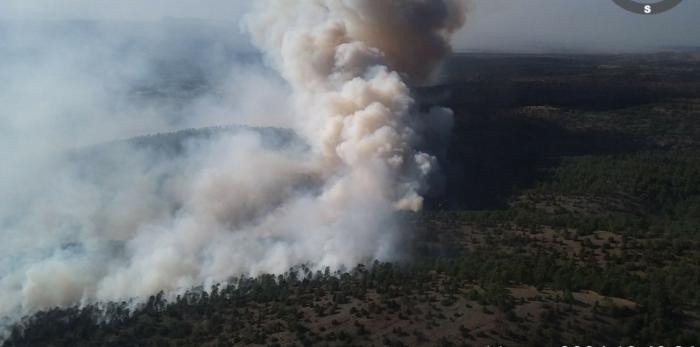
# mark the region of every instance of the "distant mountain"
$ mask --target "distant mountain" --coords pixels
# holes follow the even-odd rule
[[[83,180],[101,185],[108,184],[119,177],[130,179],[134,174],[133,170],[145,173],[158,165],[166,165],[174,170],[186,164],[188,157],[188,151],[193,151],[197,148],[217,140],[246,133],[258,135],[263,146],[272,150],[280,150],[284,148],[295,148],[303,151],[307,149],[307,144],[293,131],[289,129],[268,127],[255,127],[236,125],[229,125],[196,129],[188,129],[174,132],[146,135],[124,140],[119,140],[73,150],[65,154],[69,169],[75,172]],[[129,162],[130,167],[124,167]]]

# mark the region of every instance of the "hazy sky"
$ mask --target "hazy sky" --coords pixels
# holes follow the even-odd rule
[[[665,14],[645,16],[625,12],[608,0],[474,0],[474,8],[467,26],[456,38],[455,45],[458,50],[497,50],[501,51],[582,50],[609,51],[642,50],[686,46],[700,46],[700,0],[685,0],[678,8]],[[247,0],[60,0],[3,0],[0,4],[0,18],[27,19],[96,19],[119,20],[158,20],[165,17],[180,17],[236,21],[252,2]]]
[[[609,0],[476,0],[474,11],[467,26],[456,38],[456,47],[465,49],[518,50],[545,51],[551,49],[562,50],[631,51],[665,48],[674,48],[680,46],[700,46],[700,0],[686,0],[674,10],[666,13],[650,16],[645,16],[626,12]]]

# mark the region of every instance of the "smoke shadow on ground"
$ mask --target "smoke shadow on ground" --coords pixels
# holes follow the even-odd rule
[[[505,208],[510,197],[521,188],[527,187],[547,177],[550,168],[556,166],[561,157],[579,155],[621,154],[638,150],[642,145],[627,135],[611,132],[594,130],[571,131],[549,120],[521,118],[509,115],[498,114],[490,116],[480,115],[458,116],[446,156],[441,159],[441,167],[447,189],[428,198],[425,207],[430,210],[451,209],[468,209],[473,210]]]
[[[627,153],[643,149],[648,145],[630,135],[603,128],[567,127],[562,122],[572,112],[597,114],[681,98],[693,98],[700,95],[700,84],[696,83],[698,71],[696,59],[681,53],[661,53],[646,55],[525,55],[505,54],[457,54],[446,62],[437,78],[443,84],[416,88],[414,93],[421,108],[428,109],[434,106],[447,106],[455,112],[454,126],[447,153],[440,157],[445,189],[428,197],[426,203],[428,209],[495,209],[505,207],[508,199],[519,189],[526,188],[544,178],[563,156],[617,154]],[[547,117],[525,116],[523,110],[528,108],[543,109]]]

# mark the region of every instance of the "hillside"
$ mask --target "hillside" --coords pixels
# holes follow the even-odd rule
[[[640,56],[573,56],[457,55],[446,64],[442,86],[420,88],[417,93],[424,106],[441,105],[455,109],[455,124],[449,146],[441,160],[446,188],[429,196],[428,207],[423,213],[401,216],[412,237],[406,241],[408,258],[401,264],[369,263],[343,273],[313,272],[303,265],[284,275],[237,278],[211,288],[197,288],[171,302],[155,295],[131,314],[126,303],[106,303],[80,308],[58,308],[26,317],[2,346],[218,346],[241,345],[279,346],[306,345],[360,346],[467,345],[540,346],[583,345],[700,345],[700,83],[700,63],[690,54],[662,54]],[[172,142],[174,138],[153,136],[133,140],[142,147]]]

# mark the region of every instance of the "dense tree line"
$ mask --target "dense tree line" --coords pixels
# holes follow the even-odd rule
[[[626,318],[617,338],[636,342],[669,343],[698,342],[698,337],[684,325],[684,307],[700,305],[700,294],[693,290],[700,285],[700,273],[680,266],[670,269],[655,271],[646,276],[635,275],[616,267],[603,269],[562,260],[555,256],[544,254],[533,257],[508,254],[482,249],[456,258],[436,258],[405,265],[377,263],[367,267],[361,265],[349,272],[314,271],[304,266],[291,270],[284,275],[266,275],[236,278],[223,286],[217,285],[207,290],[195,289],[168,301],[162,293],[151,297],[132,313],[127,302],[96,305],[79,308],[54,309],[37,313],[16,326],[3,346],[49,345],[60,346],[95,345],[145,345],[147,340],[158,346],[179,341],[185,345],[195,345],[221,333],[225,329],[253,329],[244,337],[238,335],[238,343],[246,344],[253,343],[266,344],[270,331],[262,328],[271,318],[263,319],[255,305],[265,304],[277,319],[296,330],[301,344],[311,344],[320,337],[308,336],[299,311],[305,307],[312,307],[318,315],[332,314],[336,307],[352,300],[365,300],[370,291],[381,296],[380,305],[369,310],[393,310],[413,295],[438,290],[445,293],[442,300],[447,306],[452,296],[465,295],[508,314],[517,304],[506,289],[516,284],[529,284],[541,287],[560,289],[565,293],[588,289],[607,295],[633,299],[641,305],[637,310],[610,310],[609,315]],[[520,337],[524,344],[529,338],[554,343],[567,343],[544,333],[548,321],[542,320],[542,330],[534,330],[533,335]],[[477,284],[484,290],[462,293],[458,289],[469,283]],[[330,305],[319,305],[319,298],[328,295],[332,298]]]

